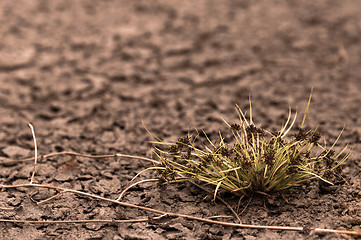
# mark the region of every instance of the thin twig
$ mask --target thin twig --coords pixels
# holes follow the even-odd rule
[[[239,214],[240,215],[242,215],[244,212],[248,207],[253,198],[253,196],[251,196],[246,205]]]
[[[149,158],[138,156],[130,155],[120,154],[119,153],[115,154],[116,157],[125,158],[133,158],[141,160],[143,160],[156,164],[160,164],[160,162]]]
[[[315,231],[313,232],[318,233],[329,233],[344,234],[357,236],[361,236],[361,232],[352,231],[342,230],[326,229],[317,228],[313,230]]]
[[[159,179],[146,179],[137,182],[129,186],[125,189],[124,189],[116,200],[119,201],[121,200],[126,192],[127,191],[131,188],[139,184],[146,182],[159,181]],[[239,222],[239,223],[243,223],[237,214],[229,204],[220,197],[217,194],[217,199],[221,201],[224,205],[225,204],[228,209],[232,212]],[[207,189],[197,184],[193,181],[188,181],[192,184],[206,192],[211,195],[213,194]],[[184,177],[180,174],[177,175],[179,175],[182,177]]]
[[[33,125],[30,123],[28,123],[28,125],[30,128],[32,133],[34,144],[34,153],[35,151],[34,158],[34,166],[32,175],[30,179],[30,184],[32,184],[34,180],[37,164],[37,143],[34,130]]]
[[[166,214],[151,218],[130,219],[119,220],[111,219],[112,220],[106,219],[98,219],[78,220],[42,220],[38,221],[34,220],[28,220],[8,219],[0,219],[0,222],[22,223],[39,224],[59,224],[80,223],[127,223],[144,222],[148,222],[152,220],[157,220],[167,216]]]
[[[40,159],[45,159],[53,156],[66,155],[78,156],[90,158],[106,158],[115,157],[132,158],[146,161],[151,162],[155,164],[159,164],[160,162],[159,161],[144,157],[139,156],[122,154],[118,153],[113,155],[95,155],[83,154],[75,152],[74,152],[62,151],[64,152],[51,153],[46,155],[42,155]],[[230,205],[221,198],[217,196],[218,201],[219,200],[228,207],[240,223],[242,222],[238,215],[237,214]],[[34,160],[34,157],[30,157],[32,158],[28,158],[20,160],[16,160],[6,161],[0,162],[0,164],[6,164],[13,163],[30,161]],[[116,200],[119,201],[123,196],[127,190],[136,185],[145,182],[150,182],[148,181],[142,181],[137,183],[126,188],[119,196]],[[192,184],[205,191],[210,194],[212,194],[208,190],[195,183],[192,181],[190,181]],[[152,181],[156,181],[154,180],[149,180]]]
[[[83,154],[75,152],[65,151],[61,152],[57,152],[44,155],[40,155],[40,159],[46,159],[50,157],[62,155],[70,155],[83,157],[90,158],[96,158],[94,159],[103,158],[130,158],[137,159],[147,161],[155,164],[159,164],[159,162],[155,160],[148,158],[139,156],[123,154],[117,153],[117,154],[97,155]],[[0,161],[0,164],[14,164],[22,162],[34,161],[35,157],[29,157],[31,158],[27,158],[18,160]]]
[[[242,224],[242,222],[240,218],[239,217],[239,216],[229,204],[218,195],[216,195],[216,198],[222,202],[233,214],[236,217],[240,224]],[[213,194],[207,189],[203,187],[198,184],[197,184],[193,181],[188,181],[192,184],[206,192],[211,195]]]
[[[301,227],[275,226],[255,225],[218,221],[204,218],[181,214],[168,212],[124,202],[118,201],[119,197],[115,200],[97,195],[71,189],[44,184],[37,184],[33,183],[38,158],[37,155],[37,148],[35,135],[33,126],[29,123],[33,136],[34,141],[35,155],[33,158],[24,159],[19,161],[1,162],[0,164],[22,162],[34,160],[34,169],[29,184],[4,185],[0,183],[0,186],[3,190],[15,188],[43,188],[52,189],[58,191],[59,193],[49,198],[37,203],[44,203],[53,199],[61,194],[68,192],[73,194],[80,195],[116,204],[125,207],[130,207],[149,212],[152,212],[161,215],[152,219],[158,219],[167,216],[172,217],[176,217],[213,224],[243,228],[276,230],[299,231],[305,231],[309,229]],[[142,222],[152,220],[148,218],[146,219],[113,220],[64,220],[60,221],[52,220],[44,221],[22,220],[0,219],[0,222],[27,223],[42,224],[67,223],[114,223],[137,222]],[[59,152],[45,155],[41,158],[46,158],[58,155],[72,155],[92,158],[121,157],[138,159],[148,161],[159,165],[159,162],[155,160],[143,157],[119,154],[109,155],[89,155],[72,152]],[[361,236],[361,232],[329,229],[323,229],[317,228],[312,230],[316,233],[334,233]],[[240,220],[238,216],[230,206],[222,199],[218,198],[233,212],[240,222]],[[198,185],[192,182],[193,185]],[[135,184],[141,183],[139,182]],[[209,191],[204,189],[205,191]]]
[[[232,218],[232,216],[224,215],[218,215],[216,216],[212,216],[208,218],[210,219],[224,218]]]
[[[280,193],[281,197],[282,197],[288,205],[289,202],[286,198],[282,193],[281,191]]]
[[[16,207],[0,207],[0,210],[9,211],[17,210],[16,209]]]
[[[240,204],[242,200],[245,196],[246,195],[242,195],[239,199],[237,204],[236,213],[240,212],[239,211]]]
[[[116,201],[120,201],[123,197],[126,192],[131,188],[142,183],[148,182],[152,182],[159,181],[159,179],[144,179],[146,180],[142,180],[132,184],[125,188],[120,194],[116,200]]]
[[[49,185],[41,184],[26,184],[8,185],[4,185],[0,184],[0,188],[4,190],[8,189],[25,187],[26,188],[34,187],[37,188],[42,188],[53,189],[62,192],[67,192],[88,197],[113,203],[126,207],[130,207],[167,216],[172,217],[178,217],[191,220],[194,220],[211,224],[215,224],[234,227],[256,229],[280,230],[293,231],[305,231],[306,229],[302,227],[276,226],[254,225],[234,223],[212,220],[204,218],[187,215],[181,214],[162,211],[147,207],[137,205],[129,203],[122,202],[92,194],[76,190]],[[316,233],[338,233],[352,235],[361,236],[361,232],[340,230],[336,230],[322,229],[318,228],[313,230]]]
[[[80,191],[48,185],[38,184],[30,183],[32,184],[6,185],[0,185],[0,188],[5,189],[25,187],[33,187],[53,189],[60,192],[60,193],[38,203],[44,203],[66,192],[85,196],[114,203],[126,207],[130,207],[154,213],[161,214],[162,216],[177,217],[203,222],[211,224],[216,224],[226,226],[230,226],[243,228],[275,230],[298,231],[306,231],[306,229],[302,227],[291,227],[275,226],[253,225],[241,224],[218,221],[187,215],[167,212],[123,202]],[[145,219],[115,220],[76,220],[54,221],[38,221],[20,220],[0,219],[0,222],[35,223],[43,224],[62,223],[83,223],[92,222],[96,223],[107,222],[111,223],[139,222],[145,221]],[[49,157],[61,155],[72,155],[90,158],[98,158],[121,157],[138,159],[147,161],[158,164],[159,162],[155,160],[143,157],[119,154],[109,155],[90,155],[73,152],[65,152],[52,153],[41,156],[41,159],[45,159]],[[361,236],[361,232],[329,229],[323,229],[317,228],[313,230],[316,233],[334,233]],[[27,159],[2,162],[0,164],[13,163],[31,161],[37,159],[37,157],[32,157]],[[229,205],[222,198],[217,198],[221,201],[233,212],[240,222],[239,217]],[[209,191],[194,182],[190,181],[193,184],[209,193]]]
[[[65,192],[58,192],[58,193],[44,200],[37,202],[35,203],[38,205],[42,204],[51,200],[63,194]]]

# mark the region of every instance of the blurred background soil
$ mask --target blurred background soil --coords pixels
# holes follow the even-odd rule
[[[354,151],[343,172],[350,185],[340,184],[324,190],[316,180],[284,194],[288,203],[279,195],[268,198],[255,197],[240,217],[244,223],[253,224],[361,230],[361,184],[360,180],[361,154],[361,2],[356,0],[288,1],[201,0],[197,1],[152,0],[136,1],[107,0],[97,1],[75,0],[16,0],[0,2],[0,162],[33,156],[33,141],[27,123],[31,122],[35,128],[40,154],[64,151],[73,151],[90,154],[104,154],[123,153],[151,157],[151,139],[142,125],[143,120],[150,131],[167,140],[175,139],[194,129],[201,129],[215,136],[219,130],[228,131],[221,117],[230,122],[237,121],[235,104],[246,110],[248,106],[248,97],[252,95],[255,123],[272,130],[279,129],[286,119],[289,105],[300,113],[304,111],[311,88],[314,88],[313,97],[306,126],[315,128],[318,124],[329,144],[335,140],[344,126],[345,130],[336,148],[340,150],[347,144]],[[163,222],[127,224],[89,224],[37,225],[0,223],[0,235],[2,239],[261,239],[349,239],[340,235],[318,235],[295,232],[237,229],[178,219]],[[95,159],[59,157],[40,162],[35,182],[74,188],[115,199],[134,175],[151,164],[132,159]],[[19,189],[0,192],[0,218],[37,220],[96,219],[122,219],[153,215],[134,209],[130,209],[91,199],[67,194],[41,205],[36,205],[30,198],[39,201],[51,196],[55,192],[33,189]],[[124,201],[158,209],[207,217],[232,214],[222,203],[215,203],[201,190],[185,183],[171,185],[165,192],[150,183],[139,186],[126,195]],[[4,184],[27,183],[33,167],[31,161],[17,164],[3,164],[0,168],[0,181]],[[233,207],[239,200],[231,196],[223,196]],[[154,177],[154,173],[146,172],[139,179]]]

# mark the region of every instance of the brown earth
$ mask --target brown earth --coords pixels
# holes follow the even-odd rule
[[[340,150],[346,143],[354,151],[342,172],[350,184],[339,184],[330,188],[322,188],[316,180],[283,194],[288,202],[278,195],[268,198],[255,197],[240,217],[243,223],[254,224],[354,230],[361,231],[361,160],[361,2],[328,0],[316,1],[218,1],[214,0],[194,1],[113,1],[57,0],[51,1],[0,1],[0,136],[1,162],[33,156],[33,141],[27,122],[34,124],[40,154],[64,151],[73,151],[90,154],[104,154],[123,153],[151,157],[151,138],[142,125],[142,120],[152,132],[166,139],[175,139],[192,129],[203,129],[211,134],[227,129],[221,117],[233,122],[238,118],[233,106],[238,103],[245,110],[248,106],[248,96],[252,95],[255,121],[268,129],[279,129],[287,116],[289,106],[303,112],[311,89],[315,88],[306,126],[315,128],[318,124],[327,139],[333,142],[345,124],[346,128],[337,146]],[[0,238],[5,239],[290,239],[350,239],[346,236],[333,234],[319,235],[299,232],[241,229],[225,227],[181,219],[171,219],[159,222],[120,224],[64,224],[42,225],[0,223]],[[41,189],[19,189],[0,192],[0,218],[37,220],[98,219],[125,219],[153,215],[145,212],[70,194],[66,194],[39,206],[30,199],[39,201],[51,196],[55,192]],[[78,158],[76,162],[65,164],[72,158],[58,156],[39,163],[35,181],[81,190],[114,199],[136,173],[151,165],[135,159],[98,159]],[[232,214],[220,202],[214,203],[206,193],[187,183],[173,184],[165,192],[152,183],[139,186],[126,194],[124,201],[153,208],[203,217]],[[3,164],[0,169],[0,183],[5,184],[27,183],[32,169],[32,161],[15,164]],[[223,196],[234,207],[238,201],[231,196]],[[154,177],[155,173],[148,171],[140,179]],[[246,206],[247,198],[241,203]]]

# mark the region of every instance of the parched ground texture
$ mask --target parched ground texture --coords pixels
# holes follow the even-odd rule
[[[230,122],[237,120],[235,103],[243,109],[248,109],[248,96],[252,95],[255,123],[270,129],[279,129],[286,119],[289,105],[300,112],[304,111],[311,88],[315,88],[306,126],[315,128],[318,124],[329,144],[336,139],[345,124],[345,130],[336,147],[339,151],[346,143],[353,152],[342,173],[349,183],[323,189],[316,180],[284,194],[287,203],[279,194],[269,198],[255,197],[240,216],[243,223],[254,224],[354,230],[361,231],[361,153],[361,2],[328,0],[316,1],[225,1],[208,0],[196,1],[152,0],[136,1],[114,0],[92,1],[81,0],[67,1],[16,0],[0,2],[0,157],[1,162],[33,156],[33,139],[27,123],[31,122],[35,128],[40,154],[69,151],[91,154],[109,154],[120,153],[151,157],[151,137],[145,130],[141,121],[155,134],[165,139],[175,139],[194,129],[203,129],[211,135],[227,129],[221,117]],[[333,234],[318,235],[299,232],[241,229],[225,227],[181,219],[168,219],[158,222],[123,224],[64,224],[42,225],[0,223],[0,239],[310,239],[350,239],[346,236]],[[68,156],[56,156],[39,163],[35,182],[72,188],[115,199],[120,192],[137,173],[152,164],[134,159],[96,159],[82,158],[72,159]],[[16,189],[0,192],[0,218],[36,220],[105,219],[123,219],[152,216],[152,214],[84,197],[66,194],[40,205],[33,202],[43,200],[53,195],[53,191],[38,189]],[[123,201],[157,209],[205,217],[231,215],[230,211],[220,202],[213,203],[206,193],[192,185],[181,183],[169,186],[165,192],[152,183],[147,183],[130,190]],[[28,183],[33,166],[31,161],[15,164],[2,164],[0,168],[0,183],[5,184]],[[153,178],[156,174],[150,171],[141,175],[139,179]],[[238,200],[230,196],[223,196],[234,207]],[[242,207],[248,202],[245,197]]]

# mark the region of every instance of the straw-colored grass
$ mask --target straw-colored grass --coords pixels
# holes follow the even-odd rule
[[[254,124],[252,117],[252,106],[250,100],[250,111],[248,120],[240,107],[236,107],[240,121],[239,123],[227,124],[233,135],[232,143],[226,142],[220,133],[217,143],[210,140],[206,133],[202,134],[205,139],[201,139],[200,133],[196,136],[187,135],[172,142],[165,142],[153,135],[156,139],[156,153],[161,163],[152,168],[158,171],[161,184],[191,180],[198,180],[215,186],[215,196],[220,189],[241,195],[246,195],[253,193],[269,194],[297,186],[306,181],[317,178],[331,185],[334,177],[340,175],[342,164],[349,156],[351,152],[346,150],[347,146],[339,153],[335,153],[334,148],[343,131],[329,148],[321,143],[322,136],[317,127],[312,130],[305,130],[304,125],[312,96],[311,92],[301,125],[296,134],[290,134],[291,129],[295,126],[297,115],[290,110],[287,120],[278,132],[270,132]],[[197,142],[207,142],[200,146]]]

